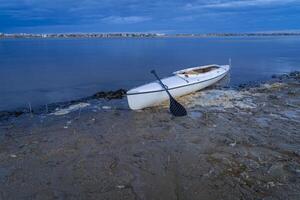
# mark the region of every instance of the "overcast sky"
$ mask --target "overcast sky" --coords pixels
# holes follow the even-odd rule
[[[173,33],[201,33],[224,32],[253,32],[276,31],[300,31],[300,0],[189,0],[80,0],[0,0],[0,32],[11,33],[20,32],[43,33],[82,32],[150,32]]]

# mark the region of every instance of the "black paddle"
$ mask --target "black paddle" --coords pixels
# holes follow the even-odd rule
[[[166,87],[162,82],[156,73],[155,70],[152,70],[151,73],[156,77],[160,84],[164,89],[167,93],[169,97],[170,101],[170,105],[169,109],[172,114],[177,117],[178,116],[183,116],[187,115],[187,112],[185,108],[179,103],[174,99]]]

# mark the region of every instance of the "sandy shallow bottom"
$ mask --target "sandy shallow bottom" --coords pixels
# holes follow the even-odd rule
[[[283,80],[241,90],[223,89],[210,89],[179,99],[187,108],[189,116],[178,118],[171,117],[165,106],[137,112],[126,110],[112,110],[108,108],[95,109],[86,104],[74,105],[68,110],[59,110],[49,115],[25,115],[0,122],[0,199],[165,199],[300,199],[300,77]]]

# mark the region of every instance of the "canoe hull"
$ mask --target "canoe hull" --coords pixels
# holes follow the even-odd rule
[[[162,91],[158,91],[141,93],[127,95],[127,98],[129,106],[132,110],[137,110],[142,109],[148,107],[154,106],[163,102],[164,101],[168,100],[169,98],[166,92],[161,90]],[[211,78],[210,79],[197,82],[188,84],[178,87],[170,89],[169,90],[169,91],[173,97],[178,97],[189,94],[207,87],[214,84],[223,78],[227,73],[227,72],[218,76]]]

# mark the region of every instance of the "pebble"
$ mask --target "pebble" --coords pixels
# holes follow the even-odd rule
[[[267,185],[267,187],[275,187],[276,186],[274,182],[268,182]]]
[[[115,186],[119,189],[124,189],[126,187],[123,185],[122,185]]]
[[[236,140],[235,142],[228,144],[232,147],[236,146],[237,142],[236,144]]]

